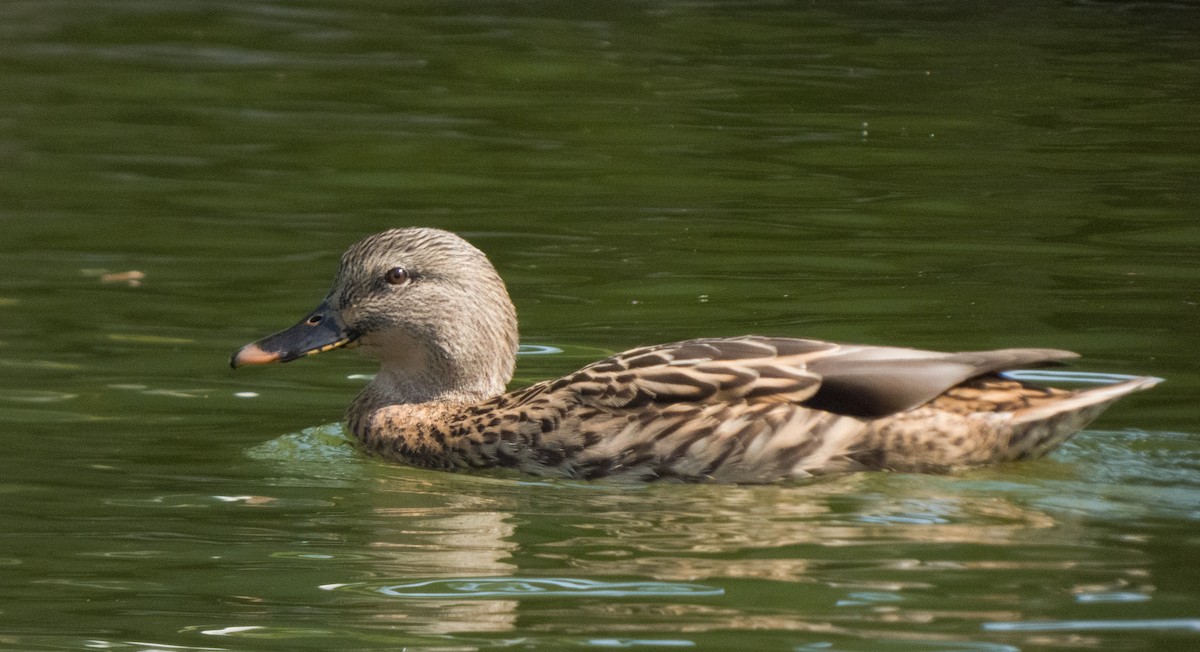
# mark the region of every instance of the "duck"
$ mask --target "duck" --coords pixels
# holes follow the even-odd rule
[[[938,472],[1045,457],[1118,399],[1161,382],[1154,377],[1125,377],[1121,382],[1078,390],[1042,387],[1004,375],[1017,368],[1060,363],[1079,356],[1071,351],[1037,348],[947,352],[770,336],[710,337],[636,348],[599,360],[570,374],[508,391],[519,347],[517,315],[504,283],[487,255],[458,235],[435,228],[407,227],[370,235],[351,246],[341,258],[332,287],[320,304],[295,325],[241,347],[230,356],[231,368],[282,362],[353,346],[380,363],[379,371],[351,403],[344,416],[349,431],[365,454],[420,468],[453,471],[501,468],[542,477],[756,484],[855,471]]]

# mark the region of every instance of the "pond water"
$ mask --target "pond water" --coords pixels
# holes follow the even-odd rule
[[[1200,365],[1200,192],[1200,8],[1186,2],[976,2],[492,2],[45,0],[0,4],[0,648],[8,650],[735,649],[837,651],[1190,650],[1200,648]],[[521,316],[524,348],[514,385],[563,374],[615,350],[692,337],[758,333],[946,349],[1040,346],[1081,351],[1075,371],[1163,376],[1165,384],[1124,400],[1048,460],[948,475],[856,474],[776,486],[618,485],[420,471],[361,458],[346,442],[339,415],[373,368],[350,351],[236,374],[226,367],[232,349],[296,321],[324,295],[342,249],[368,233],[403,224],[454,229],[488,252],[507,281]]]

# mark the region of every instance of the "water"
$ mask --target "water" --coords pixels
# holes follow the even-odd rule
[[[0,9],[0,649],[156,650],[731,648],[838,651],[1189,650],[1199,646],[1200,438],[1196,429],[1200,134],[1196,126],[1199,11],[1187,4],[1102,2],[1018,3],[619,3],[145,2],[7,2]],[[330,354],[280,367],[228,371],[229,351],[299,318],[323,296],[341,249],[369,232],[412,223],[459,230],[493,257],[519,306],[524,344],[516,384],[565,373],[614,350],[702,335],[773,334],[951,349],[1046,345],[1083,352],[1075,371],[1158,375],[1168,382],[1124,401],[1049,460],[943,476],[861,474],[779,486],[635,486],[424,472],[362,459],[335,422],[371,368],[352,353]],[[103,275],[134,270],[145,274],[136,286]]]

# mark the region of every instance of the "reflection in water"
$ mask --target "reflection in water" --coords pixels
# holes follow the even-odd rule
[[[452,497],[447,511],[469,510],[464,513],[445,514],[442,509],[413,511],[382,508],[376,511],[384,518],[401,516],[405,524],[399,541],[391,539],[372,542],[371,547],[387,552],[388,565],[397,564],[406,569],[405,576],[426,568],[431,574],[507,576],[520,571],[510,560],[516,547],[512,539],[515,529],[507,512],[479,511],[479,505]],[[406,621],[411,631],[427,634],[440,634],[474,632],[505,632],[514,629],[518,604],[515,600],[461,600],[472,596],[441,594],[420,596],[431,599],[416,610],[382,608],[377,615],[377,619]],[[319,588],[328,590],[345,589],[394,597],[403,596],[403,589],[387,585],[351,584],[327,584]]]
[[[990,631],[1022,631],[1031,632],[1054,631],[1074,631],[1133,630],[1178,630],[1200,632],[1200,619],[1153,619],[1151,620],[1063,621],[1016,622],[1004,622],[984,623],[983,628]]]
[[[537,598],[556,597],[635,597],[666,596],[718,596],[724,593],[722,589],[690,584],[659,582],[605,582],[566,578],[535,578],[505,577],[501,578],[465,578],[378,585],[333,584],[319,587],[328,590],[349,589],[379,593],[387,596],[418,599],[427,598],[477,598],[502,597]]]
[[[938,492],[928,489],[896,498],[868,491],[854,494],[856,488],[865,488],[878,481],[850,475],[831,482],[803,486],[716,491],[706,488],[653,493],[626,501],[622,509],[590,509],[587,521],[575,524],[576,535],[538,545],[537,556],[570,561],[576,567],[603,574],[635,572],[660,579],[692,580],[716,577],[809,581],[824,568],[891,569],[902,571],[933,567],[972,568],[1003,562],[981,559],[942,562],[899,555],[909,546],[920,544],[977,544],[997,546],[1026,540],[1033,531],[1054,528],[1059,522],[1048,513],[990,496],[965,496],[955,491]],[[902,572],[892,584],[911,584]]]
[[[364,627],[383,622],[425,636],[489,636],[526,630],[525,619],[570,617],[591,623],[579,631],[628,632],[630,636],[570,638],[570,645],[641,646],[647,632],[715,635],[727,631],[771,630],[815,637],[798,649],[862,649],[860,641],[887,642],[897,650],[1006,650],[1019,640],[965,641],[964,628],[999,637],[1035,636],[1034,631],[1003,625],[1037,620],[1041,612],[1029,595],[1056,596],[1053,601],[1084,606],[1153,604],[1158,588],[1142,541],[1116,537],[1047,502],[1048,494],[1087,494],[1086,459],[1069,466],[1052,460],[1024,466],[1024,476],[994,469],[949,476],[862,474],[826,478],[802,484],[759,487],[684,485],[611,485],[427,472],[343,457],[344,433],[314,430],[292,437],[287,446],[257,449],[325,461],[372,484],[355,496],[370,503],[369,554],[337,556],[342,576],[318,585],[352,603]],[[1131,461],[1122,472],[1135,478],[1154,470]],[[927,628],[950,623],[958,634],[931,635]],[[1131,450],[1126,441],[1101,444]],[[1083,455],[1077,443],[1066,454]],[[688,638],[662,638],[684,644]]]
[[[594,647],[611,648],[659,647],[694,647],[696,642],[685,640],[661,639],[590,639],[582,642],[583,644]]]
[[[873,641],[867,645],[850,646],[836,645],[827,641],[803,645],[795,648],[794,652],[873,652],[888,652],[892,650],[907,652],[1021,652],[1021,648],[1003,644],[977,641],[942,641],[914,639],[906,641]]]

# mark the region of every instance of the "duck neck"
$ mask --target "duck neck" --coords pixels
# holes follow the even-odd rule
[[[424,374],[398,373],[383,368],[356,398],[347,410],[346,419],[354,435],[361,441],[371,445],[381,438],[393,438],[408,432],[425,431],[432,425],[448,425],[448,419],[463,408],[483,401],[500,393],[504,389],[483,385],[472,387],[438,384],[436,380],[445,378],[438,373],[438,378],[428,378]]]
[[[515,315],[509,303],[504,319],[485,320],[480,323],[465,320],[444,324],[437,334],[415,336],[408,331],[396,330],[364,337],[362,343],[366,353],[380,361],[381,367],[377,375],[351,404],[346,416],[356,437],[370,445],[373,440],[403,438],[407,433],[444,430],[453,424],[464,407],[480,403],[503,393],[513,374],[518,344]]]

